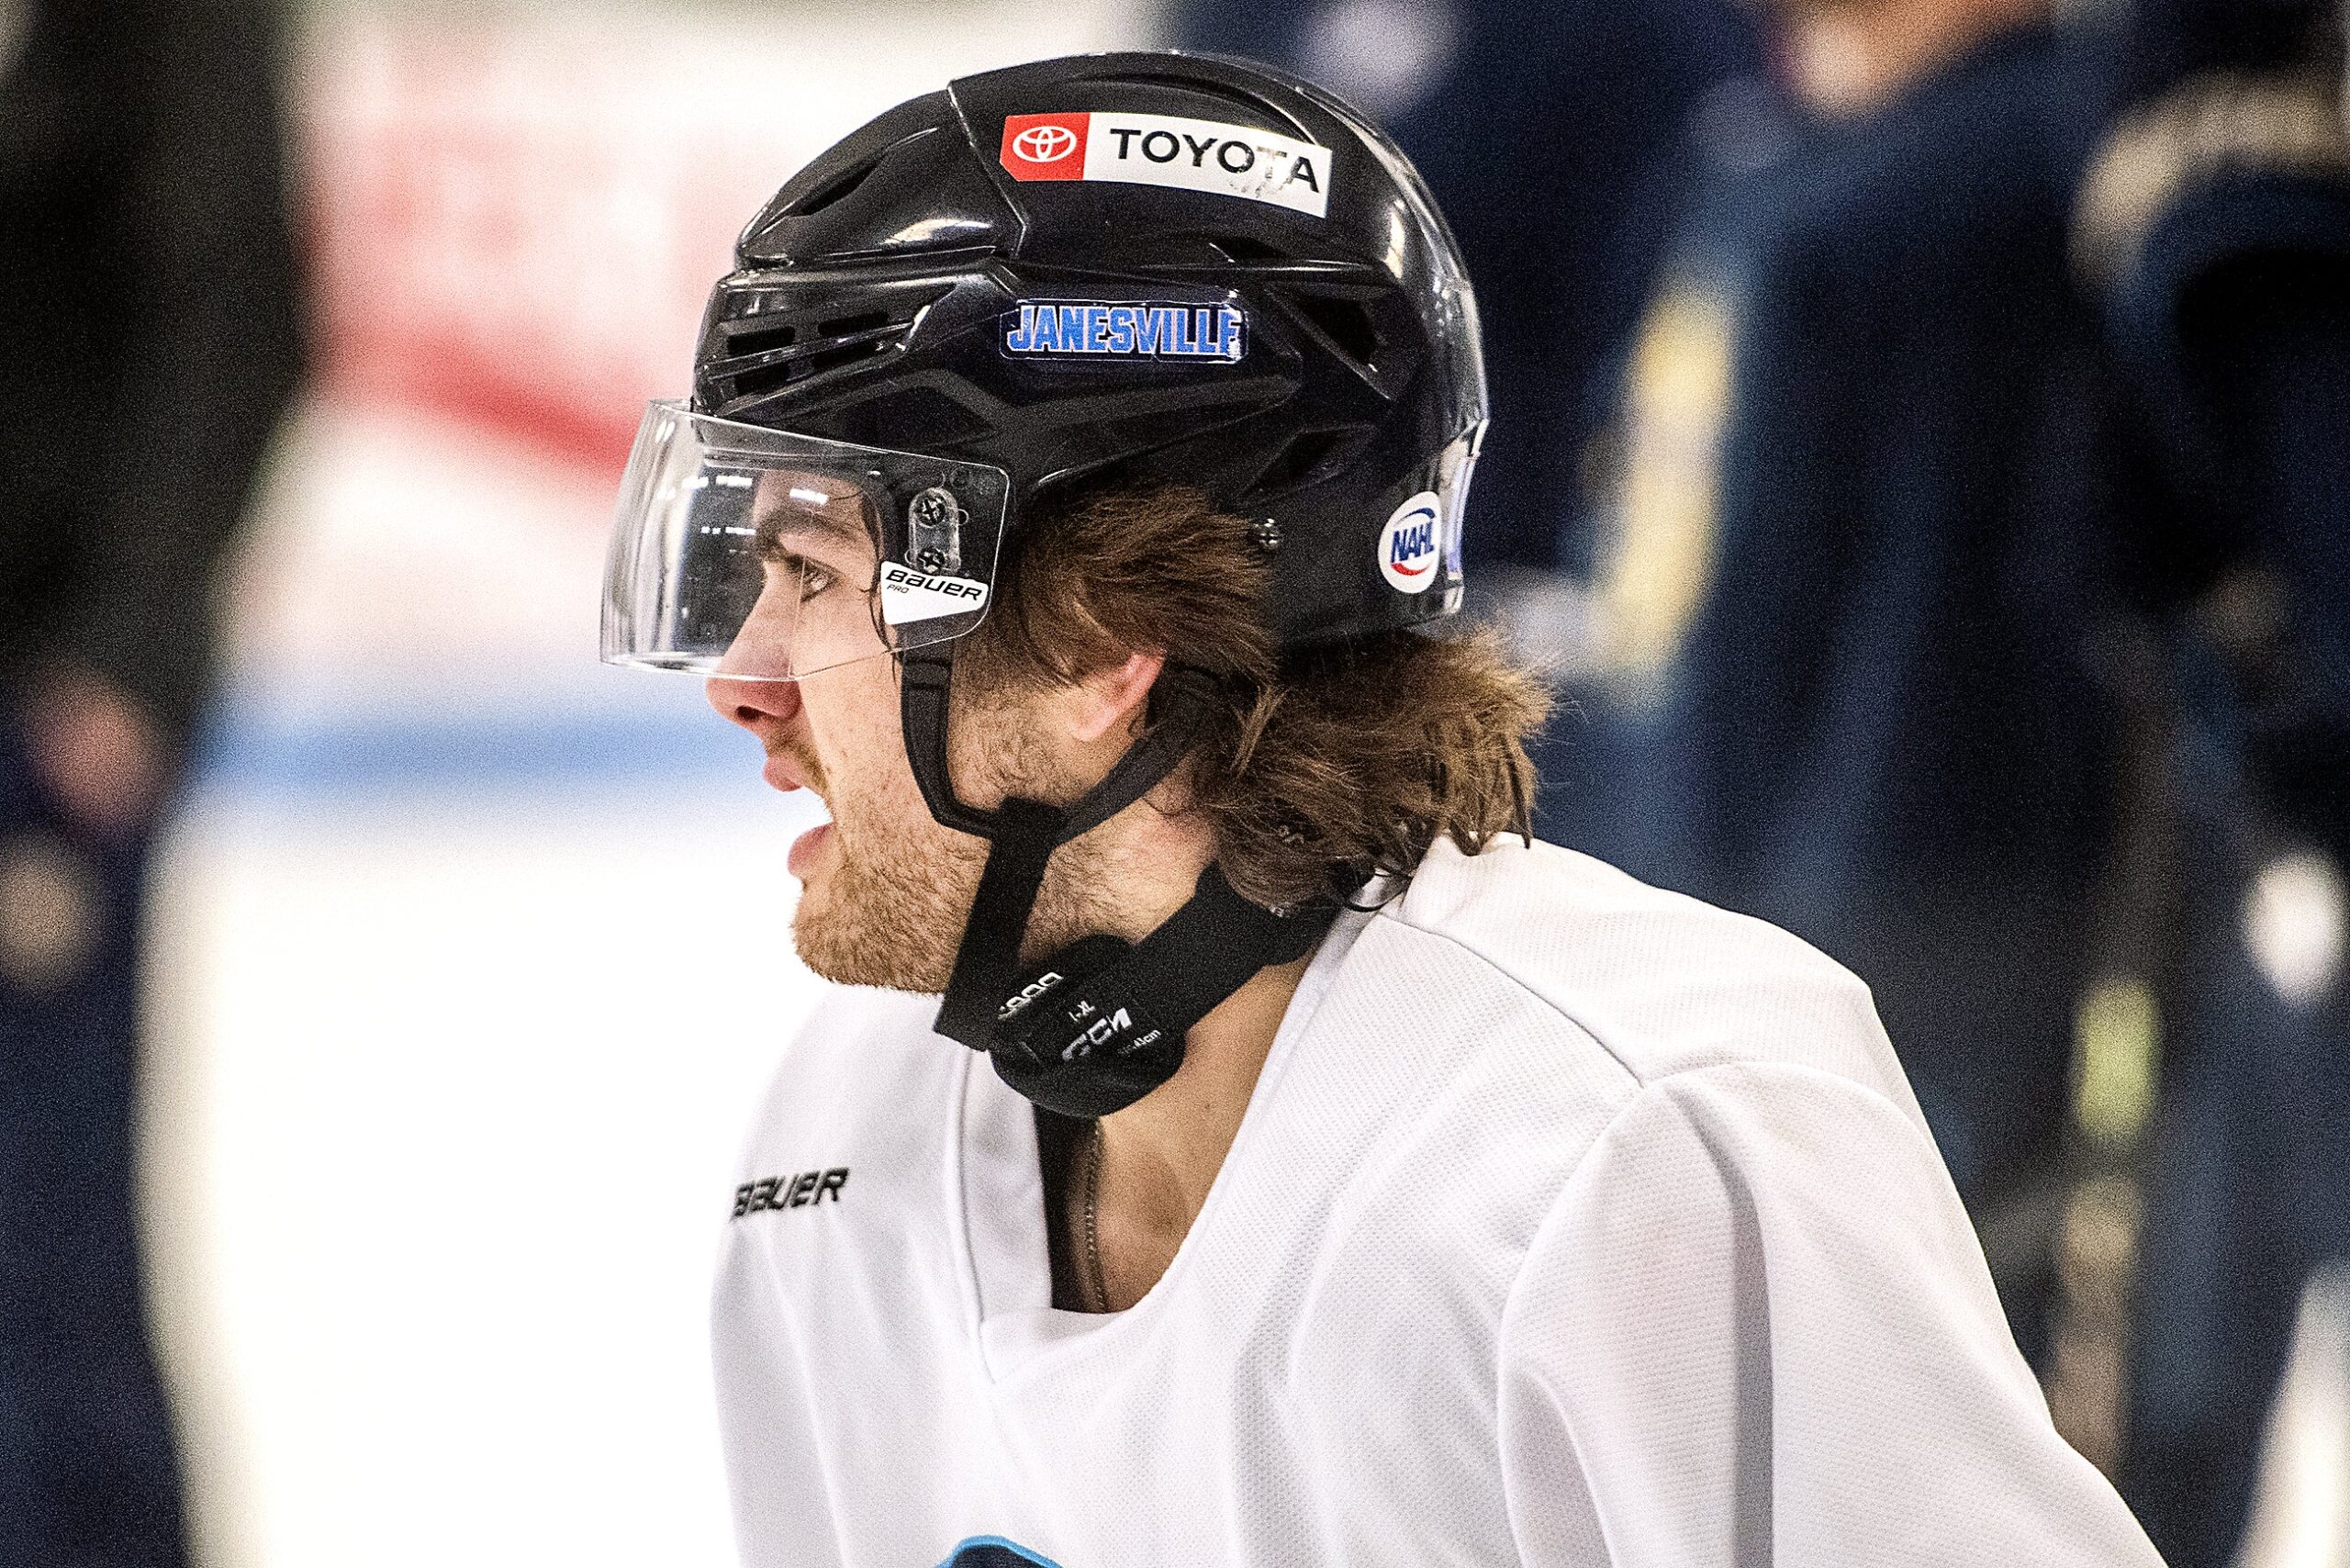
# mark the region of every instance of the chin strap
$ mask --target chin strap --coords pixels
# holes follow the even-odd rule
[[[999,1009],[1016,988],[1020,949],[1051,853],[1065,838],[1066,816],[1057,808],[1013,799],[994,812],[990,846],[934,1027],[936,1031],[976,1049],[990,1048]]]
[[[1304,957],[1330,928],[1338,910],[1331,903],[1285,916],[1249,902],[1235,892],[1213,863],[1201,874],[1193,896],[1165,923],[1132,946],[1114,935],[1095,935],[1070,946],[1032,972],[999,1010],[990,1048],[998,1076],[1030,1101],[1068,1117],[1099,1117],[1125,1108],[1166,1081],[1181,1067],[1188,1031],[1261,969]]]
[[[1237,896],[1214,865],[1203,872],[1192,901],[1137,946],[1103,935],[1074,944],[1024,977],[1017,959],[1052,850],[1124,810],[1170,773],[1203,731],[1216,695],[1214,678],[1199,669],[1169,666],[1152,692],[1156,721],[1099,783],[1066,808],[1013,798],[992,812],[970,807],[956,797],[947,769],[947,720],[952,653],[943,646],[902,655],[901,716],[912,767],[932,815],[945,826],[988,839],[990,846],[934,1027],[940,1034],[993,1055],[1000,1075],[1036,1103],[1069,1115],[1096,1116],[1133,1103],[1180,1066],[1184,1032],[1260,969],[1303,956],[1326,929],[1336,910],[1280,917]],[[1049,1017],[1079,1030],[1065,1040],[1046,1027]],[[1081,981],[1039,1012],[1029,1011],[1047,994]]]
[[[1013,801],[993,812],[966,805],[954,793],[947,764],[948,707],[952,668],[951,655],[941,646],[902,654],[901,697],[904,734],[917,783],[934,819],[952,829],[992,840],[1012,825],[1006,819],[1015,805],[1058,812],[1058,844],[1094,828],[1139,798],[1169,774],[1201,734],[1216,695],[1215,679],[1204,671],[1171,665],[1163,669],[1150,698],[1158,720],[1093,789],[1064,809]]]

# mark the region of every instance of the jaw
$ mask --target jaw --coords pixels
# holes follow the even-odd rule
[[[920,831],[905,823],[877,833],[836,817],[801,868],[802,892],[793,918],[794,946],[810,969],[834,981],[921,992],[943,992],[977,882],[978,864],[947,840],[958,839],[923,817]]]

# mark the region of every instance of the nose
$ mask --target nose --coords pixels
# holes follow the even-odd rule
[[[720,676],[706,680],[706,694],[712,707],[722,717],[767,740],[771,731],[791,722],[802,707],[798,682],[789,680],[747,679]]]

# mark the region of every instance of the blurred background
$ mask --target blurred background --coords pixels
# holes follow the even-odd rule
[[[733,1152],[758,1086],[817,986],[790,955],[785,849],[813,807],[760,783],[756,745],[706,711],[697,687],[598,666],[594,628],[610,498],[644,399],[683,390],[699,308],[740,226],[798,164],[876,112],[968,72],[1057,52],[1175,42],[1289,64],[1368,110],[1416,158],[1460,233],[1485,315],[1495,420],[1470,506],[1472,601],[1550,676],[1561,705],[1542,748],[1544,834],[1804,934],[1870,980],[2065,1435],[2116,1478],[2175,1568],[2350,1566],[2350,1011],[2342,980],[2350,782],[2350,170],[2340,9],[2313,0],[784,0],[708,4],[6,0],[0,6],[0,1565],[731,1562],[706,1365],[703,1300]]]

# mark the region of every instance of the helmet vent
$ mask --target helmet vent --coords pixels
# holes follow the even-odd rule
[[[1206,237],[1211,244],[1235,263],[1278,262],[1289,260],[1288,254],[1277,247],[1247,236],[1220,234]]]
[[[1248,493],[1251,497],[1267,496],[1289,490],[1329,475],[1344,464],[1369,431],[1360,426],[1303,431],[1292,439],[1252,483]]]
[[[807,363],[809,375],[818,375],[886,353],[905,334],[902,327],[893,333],[883,330],[890,326],[888,313],[877,310],[822,322],[817,330],[822,339],[842,341],[812,355]]]
[[[856,191],[880,164],[883,158],[877,156],[855,165],[789,205],[778,217],[796,218],[811,216],[837,203]]]
[[[799,327],[789,324],[747,325],[734,327],[726,334],[730,356],[755,354],[770,350],[790,346],[798,340]]]
[[[726,352],[708,368],[726,407],[767,397],[789,386],[887,353],[904,341],[924,301],[908,299],[900,312],[879,308],[811,323],[803,318],[788,325],[748,317],[721,328]]]
[[[888,311],[876,309],[819,322],[817,329],[818,335],[828,338],[840,337],[869,331],[890,324]]]
[[[1376,360],[1381,344],[1378,330],[1368,309],[1358,300],[1317,293],[1287,290],[1288,302],[1340,353],[1360,366],[1370,366]]]

